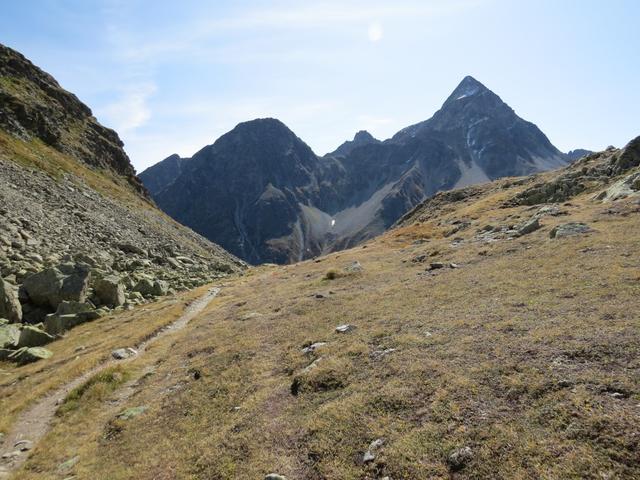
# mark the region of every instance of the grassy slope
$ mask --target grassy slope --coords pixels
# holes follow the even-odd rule
[[[137,363],[154,364],[155,372],[141,380],[136,393],[123,404],[111,405],[109,392],[89,396],[60,418],[16,479],[55,479],[75,472],[79,478],[140,479],[207,478],[254,479],[276,470],[291,479],[420,478],[450,478],[446,458],[455,449],[469,445],[475,456],[454,478],[632,478],[640,476],[638,460],[640,336],[638,329],[640,213],[634,201],[617,202],[613,214],[586,194],[572,200],[564,217],[543,217],[543,229],[518,239],[487,244],[473,240],[477,228],[526,219],[536,210],[496,208],[517,189],[493,189],[481,201],[457,204],[435,220],[393,231],[366,246],[293,266],[256,268],[243,278],[228,281],[220,297],[186,329],[154,348]],[[549,232],[556,223],[585,220],[597,230],[590,235],[550,241]],[[467,242],[454,248],[438,221],[463,217],[473,219],[472,227],[457,234]],[[423,253],[431,254],[430,261],[453,261],[463,266],[423,276],[425,265],[411,263],[410,258]],[[361,455],[374,438],[386,439],[374,462],[362,466]],[[325,281],[329,269],[340,271],[353,260],[360,261],[365,271]],[[145,413],[126,422],[114,419],[124,406],[149,406]],[[311,356],[300,353],[301,346],[314,341],[330,342]],[[333,329],[344,322],[358,326],[354,332],[340,335]],[[66,471],[58,465],[78,455],[78,463]],[[301,392],[295,397],[289,389],[297,377]],[[302,369],[321,356],[317,366],[304,374]],[[375,353],[390,348],[397,350],[381,357]],[[427,243],[413,244],[420,237]]]

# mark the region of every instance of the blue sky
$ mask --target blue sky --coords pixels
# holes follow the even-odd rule
[[[602,149],[610,144],[621,146],[640,132],[640,2],[633,0],[525,0],[268,1],[25,0],[4,2],[0,25],[0,42],[20,51],[90,106],[100,121],[118,131],[138,172],[174,152],[187,157],[243,121],[267,115],[281,119],[319,154],[329,152],[360,129],[366,129],[380,139],[387,138],[401,128],[430,117],[465,75],[472,75],[503,98],[520,116],[537,124],[562,151],[577,148]]]

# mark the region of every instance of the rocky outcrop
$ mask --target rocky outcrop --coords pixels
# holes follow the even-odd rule
[[[63,89],[53,77],[34,65],[20,53],[0,44],[0,129],[24,140],[37,139],[54,148],[96,169],[109,169],[126,180],[132,188],[142,196],[147,196],[146,191],[139,180],[123,148],[123,144],[116,132],[99,124],[88,107],[73,94]]]

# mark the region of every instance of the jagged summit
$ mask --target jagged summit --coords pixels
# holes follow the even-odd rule
[[[355,135],[353,141],[356,142],[362,143],[367,142],[372,142],[376,141],[375,137],[365,130],[359,130]]]
[[[356,133],[352,141],[347,141],[340,145],[336,150],[332,152],[327,154],[327,156],[345,156],[349,154],[354,148],[365,145],[379,143],[381,142],[378,140],[366,130],[361,130]]]
[[[480,94],[490,90],[480,82],[471,76],[466,76],[454,90],[448,99],[460,100],[472,96]]]

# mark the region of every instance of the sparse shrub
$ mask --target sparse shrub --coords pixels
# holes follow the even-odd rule
[[[325,274],[324,279],[327,280],[334,280],[338,278],[340,276],[339,272],[334,269],[329,269]]]

